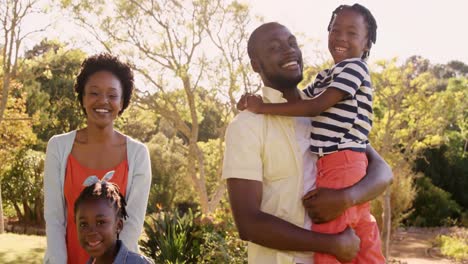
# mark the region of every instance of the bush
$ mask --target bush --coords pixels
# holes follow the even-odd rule
[[[204,218],[203,225],[204,242],[201,248],[201,254],[198,263],[219,263],[242,264],[247,264],[247,243],[240,239],[230,210],[228,205],[226,202],[222,202],[219,207],[211,217]]]
[[[411,225],[426,227],[443,226],[452,225],[456,224],[461,215],[461,208],[455,201],[451,199],[451,194],[432,184],[431,180],[426,177],[419,177],[416,181],[417,188],[418,190],[416,198],[413,204],[414,211],[413,211],[408,220],[408,224]]]
[[[416,194],[416,190],[414,186],[412,171],[405,167],[393,168],[394,175],[393,182],[391,186],[391,202],[391,228],[394,230],[401,225],[402,222],[408,217],[411,212],[410,208],[412,207],[413,201]],[[377,221],[380,231],[382,231],[383,199],[383,195],[378,199],[373,200],[371,204],[371,213],[373,214]]]
[[[442,235],[443,236],[438,236],[436,239],[436,244],[440,247],[441,253],[445,255],[453,258],[459,261],[462,260],[468,260],[468,242],[466,238],[460,237],[453,237]]]
[[[221,206],[217,209],[215,213],[209,216],[204,216],[199,213],[192,213],[191,209],[186,214],[166,212],[162,212],[149,216],[145,222],[145,230],[147,239],[140,243],[142,251],[148,256],[153,258],[158,263],[176,264],[179,263],[220,263],[243,264],[247,264],[247,247],[246,242],[240,240],[229,209],[226,203],[221,203]]]
[[[167,138],[163,133],[157,133],[147,145],[150,152],[152,173],[152,183],[149,197],[147,210],[148,214],[156,213],[161,209],[170,211],[174,209],[176,204],[181,201],[190,201],[194,200],[194,193],[189,182],[186,181],[186,164],[185,157],[186,153],[180,139],[176,138]]]
[[[0,175],[2,191],[4,201],[14,208],[16,215],[21,223],[42,226],[45,224],[44,218],[43,181],[44,159],[44,153],[37,151],[24,149],[14,154],[13,162],[10,167],[6,169],[2,175]]]
[[[173,213],[169,212],[160,212],[149,216],[145,221],[144,228],[147,238],[148,239],[141,242],[141,250],[146,255],[154,259],[158,263],[176,264],[183,263],[195,263],[200,253],[200,247],[202,240],[202,233],[201,226],[194,221],[197,215],[190,210],[188,213],[181,216],[178,212]]]

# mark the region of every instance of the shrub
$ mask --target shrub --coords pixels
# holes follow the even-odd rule
[[[147,239],[141,242],[141,250],[146,255],[154,259],[158,263],[176,264],[183,263],[195,263],[200,253],[200,247],[203,237],[201,226],[194,221],[198,215],[189,210],[187,214],[181,215],[177,212],[173,213],[169,212],[160,212],[149,216],[145,221],[144,228]]]
[[[417,226],[428,227],[447,225],[455,225],[461,216],[461,208],[456,202],[451,199],[451,194],[432,184],[431,180],[426,177],[421,177],[416,180],[417,188],[418,190],[416,198],[413,204],[414,211],[413,211],[408,220],[408,224]]]
[[[224,201],[219,208],[212,215],[204,216],[199,213],[193,213],[190,208],[186,214],[166,212],[160,212],[147,217],[145,224],[145,230],[147,239],[140,243],[142,251],[148,256],[153,258],[158,263],[176,264],[181,263],[216,263],[247,264],[247,247],[246,242],[240,240],[230,210]]]
[[[413,203],[414,198],[416,194],[416,190],[414,186],[414,182],[413,177],[411,170],[406,167],[402,167],[398,168],[393,168],[394,175],[393,182],[391,186],[391,193],[390,197],[391,201],[391,226],[392,230],[394,230],[401,225],[401,224],[408,216],[411,212],[410,209]],[[383,194],[379,199],[372,201],[371,206],[371,211],[377,221],[380,230],[382,231],[383,198]]]
[[[462,260],[468,260],[468,242],[466,238],[460,237],[454,237],[442,235],[436,238],[436,243],[439,247],[440,245],[441,253],[445,255],[453,258],[459,261]]]
[[[219,263],[242,264],[247,264],[247,243],[240,239],[230,210],[228,205],[224,200],[211,217],[204,218],[203,225],[204,242],[201,247],[201,254],[198,263]]]

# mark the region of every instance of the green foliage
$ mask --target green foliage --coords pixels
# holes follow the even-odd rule
[[[35,144],[37,139],[31,128],[31,124],[35,121],[29,117],[26,111],[26,99],[27,95],[22,91],[22,85],[13,80],[10,84],[10,89],[6,107],[4,114],[4,119],[0,125],[0,173],[6,168],[13,158],[15,153],[22,149]],[[1,73],[0,75],[0,81],[1,79]]]
[[[438,147],[445,142],[444,132],[446,128],[456,120],[459,105],[463,103],[460,95],[455,96],[449,89],[439,89],[440,82],[430,70],[431,66],[429,62],[419,57],[412,57],[402,66],[396,65],[396,61],[382,61],[377,63],[377,67],[372,69],[372,80],[374,88],[374,98],[373,102],[374,114],[373,126],[370,136],[370,141],[374,147],[392,167],[395,176],[391,190],[392,228],[397,227],[411,212],[412,200],[415,196],[415,190],[413,186],[413,181],[415,174],[411,169],[415,161],[424,153],[425,149]],[[458,107],[453,111],[447,111],[447,105],[453,105]]]
[[[468,185],[468,157],[467,153],[468,131],[468,101],[465,99],[468,98],[468,78],[451,78],[447,80],[447,84],[443,92],[441,98],[447,106],[444,112],[444,116],[449,120],[449,125],[445,128],[444,137],[444,144],[437,148],[430,148],[425,150],[423,157],[417,160],[415,164],[415,170],[423,172],[428,177],[432,180],[433,184],[451,193],[455,201],[465,208],[468,208],[468,192],[466,192]]]
[[[149,216],[145,221],[144,228],[148,240],[141,241],[141,249],[146,255],[152,258],[158,263],[176,264],[183,263],[195,263],[200,253],[200,247],[202,240],[202,231],[201,226],[195,223],[196,217],[199,217],[199,214],[195,214],[190,210],[187,214],[181,215],[176,211],[175,213],[165,212],[160,212]]]
[[[434,185],[450,193],[455,201],[463,207],[468,209],[468,192],[466,191],[468,186],[468,156],[457,155],[459,144],[465,142],[450,140],[447,143],[438,148],[433,148],[425,150],[422,158],[418,159],[415,163],[415,170],[424,173],[424,175],[430,179]]]
[[[457,261],[468,260],[468,238],[466,237],[458,237],[456,236],[454,237],[443,235],[436,237],[436,244],[440,247],[441,251],[441,253],[452,258],[456,259]]]
[[[203,226],[204,242],[201,246],[201,253],[197,263],[222,263],[243,264],[247,264],[247,242],[241,240],[236,228],[229,205],[226,201],[222,201],[221,204],[213,214],[205,219]]]
[[[223,144],[222,140],[218,138],[219,139],[213,139],[206,142],[199,142],[198,144],[200,148],[203,152],[205,157],[204,168],[206,177],[206,181],[207,189],[208,194],[213,194],[221,183],[222,184],[224,183],[220,181],[223,156]]]
[[[240,240],[231,213],[226,202],[222,202],[220,207],[212,214],[208,216],[201,215],[200,213],[194,213],[190,210],[185,214],[166,212],[161,212],[149,216],[145,222],[145,232],[148,239],[140,243],[143,252],[147,255],[155,259],[157,263],[224,263],[243,264],[247,263],[247,249],[246,242]]]
[[[391,226],[392,230],[394,230],[401,225],[404,219],[405,219],[412,213],[411,209],[413,202],[414,198],[416,195],[417,191],[413,183],[413,172],[409,169],[409,165],[405,163],[404,167],[399,168],[398,170],[394,170],[394,175],[393,182],[390,188],[391,188],[390,202],[391,206]],[[376,218],[378,224],[381,230],[383,230],[382,222],[382,218],[381,218],[383,210],[383,196],[378,199],[372,201],[371,208],[372,213]]]
[[[148,142],[156,135],[158,131],[157,122],[160,118],[154,111],[147,110],[140,107],[137,102],[132,101],[128,108],[125,111],[119,118],[115,120],[114,126],[123,133],[142,142]]]
[[[45,156],[44,153],[32,150],[25,150],[25,149],[18,152],[14,156],[14,160],[10,167],[2,174],[3,179],[1,185],[2,183],[3,198],[14,207],[18,218],[24,223],[32,223],[41,225],[44,223],[43,208],[43,180],[44,160]]]
[[[79,72],[80,66],[86,55],[83,51],[74,49],[67,49],[64,44],[57,41],[44,40],[27,52],[27,58],[22,62],[17,79],[23,84],[24,88],[28,95],[27,100],[27,111],[29,115],[35,117],[36,121],[33,126],[33,130],[37,135],[40,141],[36,148],[39,150],[45,150],[45,143],[54,135],[77,129],[84,121],[83,115],[79,104],[76,100],[73,88],[76,74]]]
[[[157,212],[161,207],[165,210],[170,210],[174,209],[177,202],[193,200],[193,191],[191,191],[185,178],[186,170],[185,157],[186,151],[180,139],[176,137],[168,138],[161,133],[157,133],[148,144],[150,154],[152,171],[152,184],[151,186],[147,213]]]
[[[426,177],[421,177],[416,180],[418,191],[413,206],[414,210],[408,220],[408,224],[411,225],[426,227],[440,226],[454,222],[449,219],[458,219],[461,215],[461,208],[456,202],[451,199],[451,194],[433,185],[430,179]]]

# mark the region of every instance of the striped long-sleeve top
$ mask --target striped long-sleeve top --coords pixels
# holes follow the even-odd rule
[[[304,89],[304,93],[311,98],[319,95],[324,92],[327,88],[332,87],[339,89],[347,93],[344,99],[335,105],[326,110],[316,117],[312,117],[311,143],[310,147],[311,151],[320,155],[327,154],[346,149],[362,152],[364,151],[368,142],[368,137],[372,124],[372,90],[369,70],[366,62],[359,58],[353,58],[344,60],[336,64],[331,68],[320,72],[313,83]]]

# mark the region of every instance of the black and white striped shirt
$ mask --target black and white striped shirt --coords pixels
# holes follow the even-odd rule
[[[342,150],[352,150],[361,152],[365,151],[369,133],[372,125],[372,91],[370,75],[366,61],[359,58],[353,58],[344,60],[336,64],[331,68],[320,72],[313,83],[303,90],[308,97],[316,97],[330,87],[342,90],[348,94],[343,100],[326,110],[316,117],[312,117],[311,144],[311,151],[320,155],[327,154]]]

